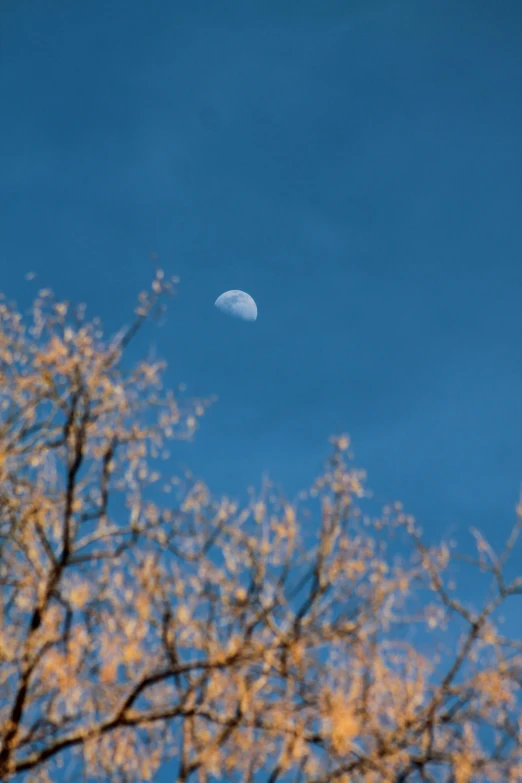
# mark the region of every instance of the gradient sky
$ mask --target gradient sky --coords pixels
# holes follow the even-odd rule
[[[519,0],[352,0],[291,3],[247,0],[171,2],[3,0],[0,10],[0,289],[26,307],[39,286],[51,286],[60,297],[86,302],[111,333],[130,317],[137,293],[151,281],[153,251],[167,272],[181,276],[180,288],[164,326],[146,333],[169,363],[168,382],[186,381],[189,392],[220,397],[206,416],[194,444],[177,446],[173,457],[203,476],[214,491],[240,495],[266,471],[291,494],[312,482],[329,450],[328,436],[345,431],[351,435],[357,465],[368,469],[368,483],[382,501],[401,499],[431,536],[476,525],[498,546],[512,527],[522,476],[522,8]],[[257,302],[259,316],[254,324],[231,320],[214,309],[215,297],[230,288],[245,289]],[[29,270],[38,274],[34,283],[23,280]]]

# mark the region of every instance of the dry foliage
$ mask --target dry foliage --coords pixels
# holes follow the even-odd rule
[[[522,523],[522,508],[504,552],[498,556],[477,532],[478,565],[493,586],[482,609],[467,608],[456,596],[446,577],[454,557],[448,546],[426,547],[413,519],[395,505],[375,521],[361,514],[362,474],[349,465],[346,435],[333,440],[333,452],[320,479],[292,504],[266,483],[243,509],[225,497],[215,501],[202,481],[166,476],[167,440],[190,437],[207,404],[162,391],[160,363],[148,361],[126,369],[124,350],[144,319],[157,309],[170,286],[158,270],[151,293],[142,295],[134,324],[109,343],[103,341],[98,324],[41,290],[28,320],[4,300],[0,300],[0,780],[29,782],[73,779],[139,781],[155,779],[162,764],[171,758],[176,781],[395,783],[403,781],[522,781],[521,724],[518,694],[522,676],[522,643],[501,636],[492,614],[508,596],[522,594],[522,578],[506,583],[504,566]],[[412,544],[409,562],[390,557],[384,540],[399,533]],[[416,625],[428,641],[415,647],[404,631]],[[444,655],[435,656],[438,638],[452,639]]]

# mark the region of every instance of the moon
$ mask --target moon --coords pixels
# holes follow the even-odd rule
[[[257,318],[257,307],[253,298],[245,292],[240,290],[229,290],[218,297],[215,303],[215,307],[224,313],[233,317],[248,321],[255,321]]]

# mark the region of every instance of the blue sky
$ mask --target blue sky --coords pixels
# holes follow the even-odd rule
[[[522,123],[522,7],[517,0],[385,0],[302,2],[141,2],[108,0],[79,3],[4,0],[0,13],[0,205],[0,289],[26,306],[39,285],[50,285],[60,297],[84,301],[112,332],[130,317],[137,292],[150,283],[153,251],[167,272],[181,276],[179,294],[163,327],[146,333],[169,363],[168,382],[186,381],[190,393],[219,395],[193,445],[180,445],[173,456],[206,479],[213,490],[238,496],[266,470],[292,494],[312,481],[328,453],[328,435],[346,430],[351,435],[357,464],[368,470],[369,484],[382,501],[401,499],[430,535],[475,524],[498,546],[511,528],[522,475],[522,147],[519,140]],[[256,299],[259,315],[254,325],[226,318],[212,307],[217,295],[230,288],[244,289]],[[29,270],[38,274],[33,284],[23,280]]]

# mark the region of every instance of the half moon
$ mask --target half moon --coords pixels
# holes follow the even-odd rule
[[[253,298],[245,292],[240,290],[230,290],[220,295],[215,303],[215,307],[224,313],[233,317],[248,321],[255,321],[257,318],[257,307]]]

